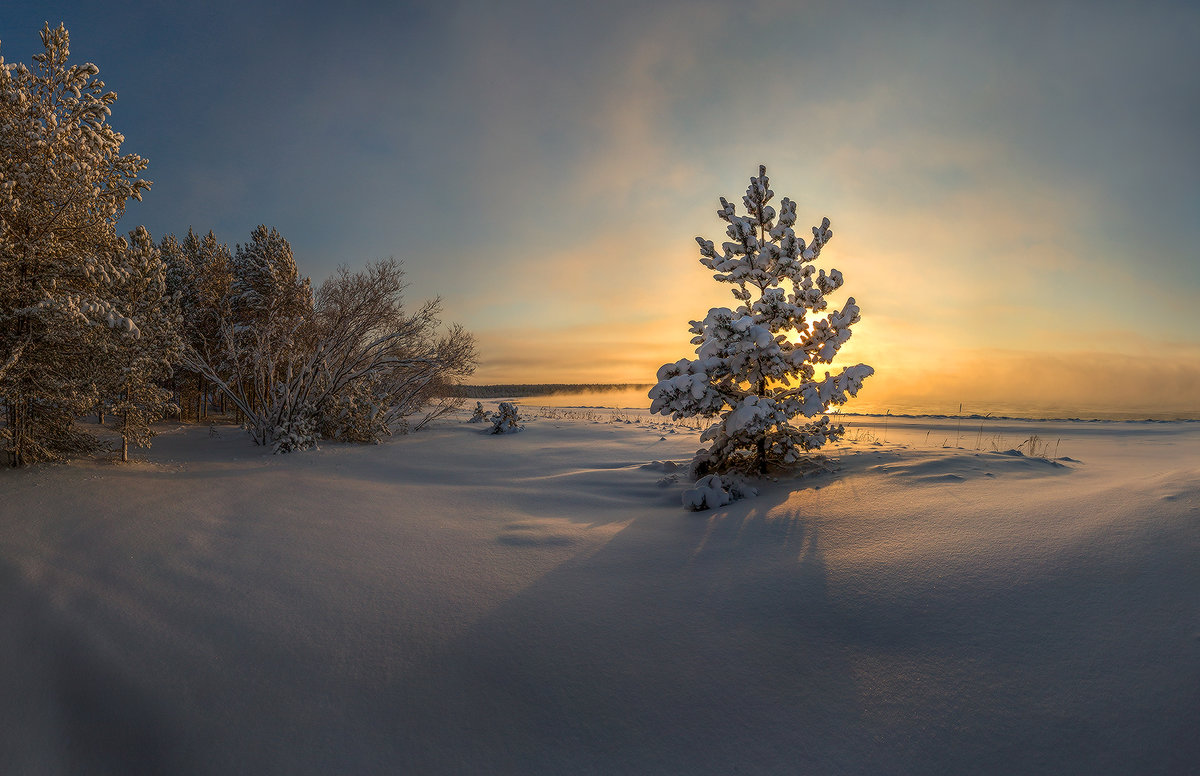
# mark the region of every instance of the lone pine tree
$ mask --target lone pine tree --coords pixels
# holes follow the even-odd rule
[[[717,252],[712,241],[697,237],[702,265],[715,272],[716,281],[731,284],[738,308],[711,308],[704,320],[690,322],[697,357],[663,365],[657,372],[658,383],[650,390],[651,411],[678,418],[720,416],[700,437],[712,446],[698,451],[692,467],[695,474],[735,471],[766,473],[769,465],[789,465],[844,433],[844,427],[831,424],[825,412],[858,393],[864,379],[874,373],[870,366],[859,364],[816,378],[817,366],[830,364],[860,318],[853,296],[847,299],[842,309],[815,318],[829,307],[825,297],[842,287],[842,272],[815,268],[814,263],[833,235],[827,218],[813,230],[811,243],[795,235],[796,202],[784,197],[778,213],[769,203],[774,197],[763,165],[742,198],[747,215],[737,215],[735,206],[722,197],[717,215],[726,222],[728,239]]]

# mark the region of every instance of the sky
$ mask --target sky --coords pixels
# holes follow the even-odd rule
[[[212,230],[232,247],[262,222],[290,240],[301,271],[318,283],[338,267],[394,256],[406,263],[412,301],[441,295],[445,317],[475,332],[481,352],[477,383],[652,382],[658,366],[693,354],[687,322],[734,301],[699,263],[694,236],[724,240],[718,197],[738,202],[759,164],[766,164],[775,194],[798,201],[799,232],[829,216],[835,234],[818,266],[840,268],[847,280],[831,305],[854,295],[863,316],[838,361],[876,367],[853,410],[1001,412],[1032,408],[1165,414],[1200,410],[1200,51],[1200,6],[1194,3],[1018,2],[542,2],[320,3],[9,2],[0,5],[0,52],[8,62],[30,61],[43,22],[67,24],[74,62],[93,61],[118,97],[110,123],[127,137],[123,150],[147,157],[152,190],[128,209],[122,228],[145,224],[155,236]]]

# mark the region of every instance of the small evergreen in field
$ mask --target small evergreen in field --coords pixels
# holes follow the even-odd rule
[[[711,241],[698,237],[701,265],[714,272],[716,281],[731,284],[738,308],[712,308],[703,320],[690,322],[697,356],[661,366],[657,374],[658,383],[650,390],[651,411],[674,417],[720,417],[701,437],[712,445],[698,452],[692,467],[698,477],[714,472],[747,471],[766,472],[769,464],[790,465],[844,433],[843,427],[831,424],[825,412],[858,393],[864,379],[874,373],[872,368],[861,363],[818,378],[817,367],[830,364],[851,333],[849,328],[861,318],[853,296],[840,309],[821,316],[828,307],[826,296],[840,289],[844,277],[837,269],[819,270],[813,265],[832,236],[828,218],[813,229],[810,243],[795,235],[796,203],[784,197],[777,213],[765,168],[760,165],[758,177],[752,177],[743,202],[747,215],[737,215],[735,206],[722,197],[717,215],[726,222],[728,239],[718,250]]]

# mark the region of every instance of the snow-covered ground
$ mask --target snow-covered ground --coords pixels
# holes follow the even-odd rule
[[[1045,423],[862,418],[833,453],[834,473],[767,484],[757,497],[712,512],[688,513],[679,507],[683,483],[660,482],[697,449],[697,433],[629,410],[618,423],[605,411],[555,412],[516,434],[492,436],[460,417],[377,447],[330,445],[309,453],[271,457],[234,428],[170,428],[134,464],[80,463],[0,473],[0,773],[573,774],[1196,773],[1200,768],[1200,423]],[[1005,453],[1023,442],[1050,459]]]

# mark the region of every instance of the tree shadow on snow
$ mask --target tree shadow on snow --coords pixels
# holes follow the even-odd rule
[[[0,708],[0,768],[5,773],[167,774],[185,772],[180,762],[171,760],[174,742],[163,722],[164,712],[138,684],[137,678],[128,674],[130,666],[115,655],[105,656],[103,646],[72,626],[48,598],[27,588],[9,564],[0,563],[0,687],[4,690]]]
[[[847,661],[823,629],[830,618],[823,553],[815,528],[803,518],[774,519],[770,501],[741,502],[703,517],[659,511],[635,520],[597,552],[566,562],[481,619],[398,685],[384,688],[380,705],[396,714],[398,763],[416,772],[573,773],[653,772],[657,773],[818,772],[835,768],[833,758],[857,749],[858,692]]]

